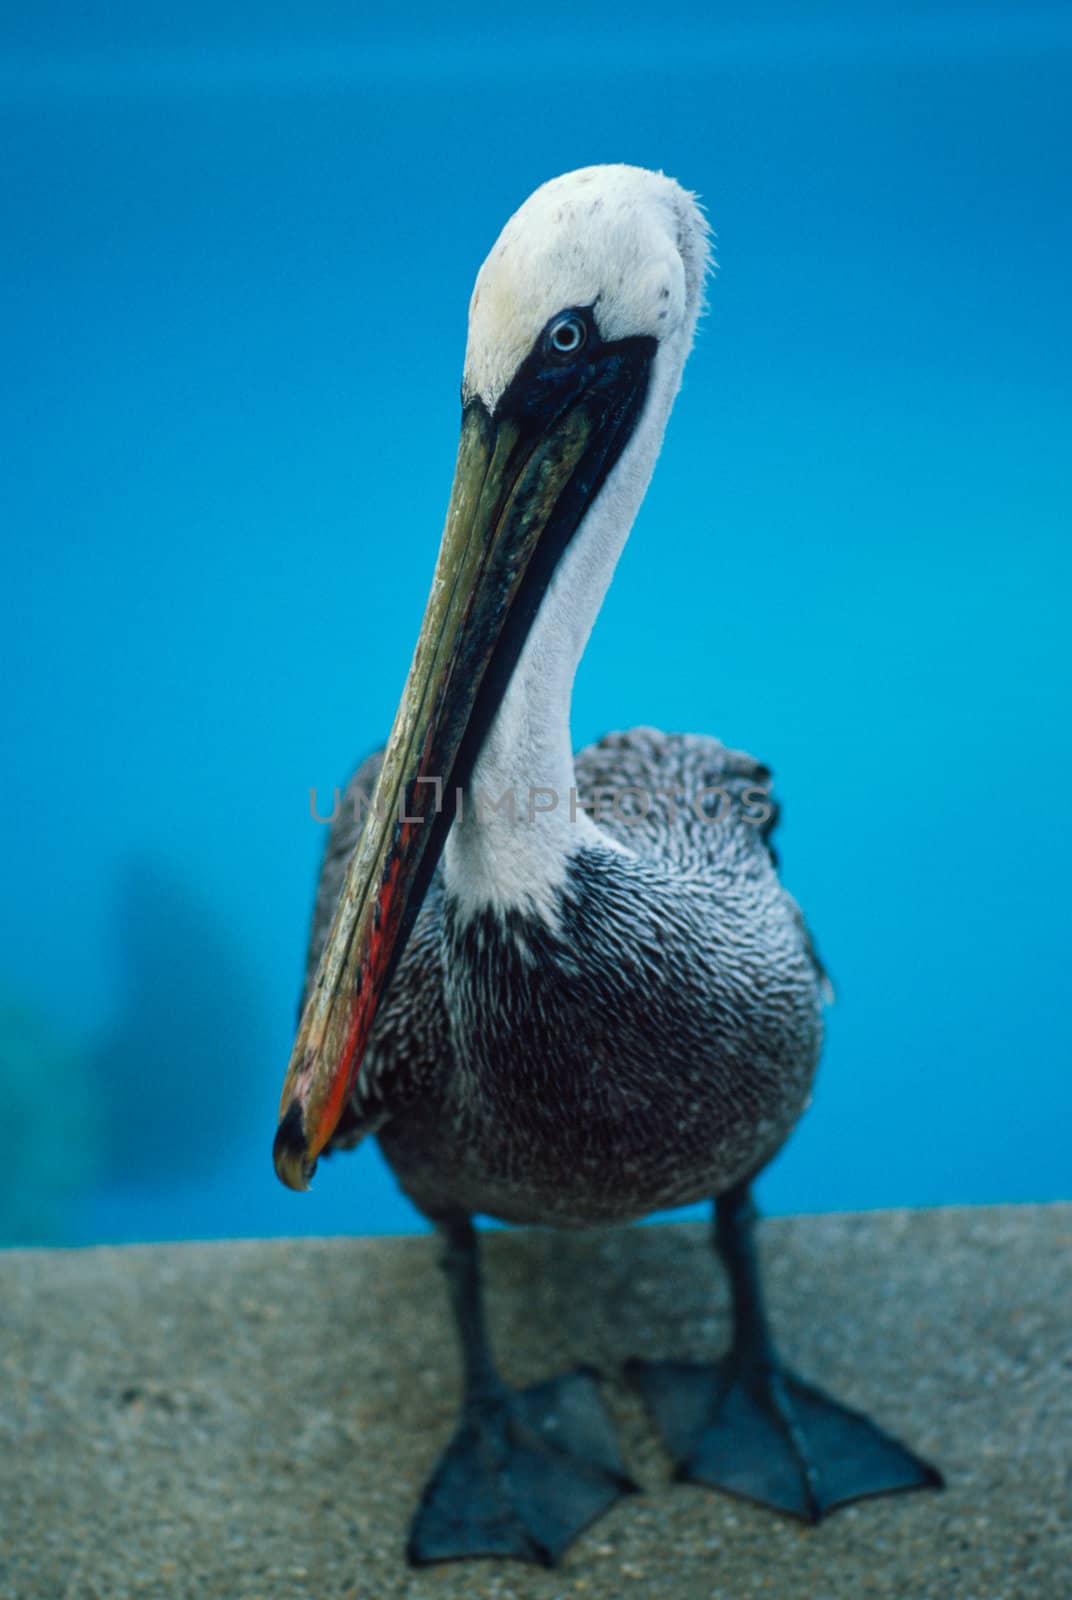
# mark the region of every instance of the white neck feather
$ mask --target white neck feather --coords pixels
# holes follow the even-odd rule
[[[695,315],[656,352],[646,404],[633,434],[559,563],[479,756],[462,807],[447,839],[443,863],[447,889],[463,913],[515,907],[553,922],[556,890],[565,881],[568,858],[586,843],[621,849],[586,813],[571,804],[575,781],[570,724],[571,697],[577,667],[655,466],[694,330]]]

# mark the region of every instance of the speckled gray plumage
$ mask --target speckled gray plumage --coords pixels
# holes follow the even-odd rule
[[[478,1211],[511,1221],[574,1225],[627,1219],[715,1194],[762,1167],[783,1143],[806,1104],[821,1044],[822,975],[797,906],[779,882],[768,841],[775,814],[763,803],[770,774],[750,757],[704,737],[640,728],[608,736],[576,757],[578,791],[639,789],[651,797],[646,818],[605,811],[600,825],[628,851],[585,845],[572,856],[553,925],[521,910],[462,916],[437,873],[376,1022],[353,1097],[332,1146],[339,1149],[374,1131],[403,1188],[428,1217]],[[329,838],[310,943],[308,975],[314,974],[345,868],[359,831],[352,802],[357,788],[370,794],[380,760],[376,754],[356,772]],[[718,823],[700,822],[690,798],[717,786],[730,798]]]

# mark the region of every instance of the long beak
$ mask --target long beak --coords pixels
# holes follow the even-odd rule
[[[628,361],[612,382],[595,382],[550,418],[514,413],[492,419],[478,400],[466,407],[446,524],[425,615],[364,831],[353,856],[300,1026],[283,1087],[273,1155],[278,1176],[290,1188],[305,1189],[351,1093],[374,1018],[428,886],[452,820],[454,793],[468,778],[560,555],[618,454],[646,391],[648,364]]]

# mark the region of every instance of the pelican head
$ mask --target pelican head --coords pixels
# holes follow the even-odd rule
[[[466,785],[549,588],[577,535],[614,542],[611,564],[626,537],[651,473],[701,308],[709,232],[694,197],[664,175],[617,164],[580,169],[542,185],[509,220],[478,274],[471,301],[462,390],[462,429],[452,492],[430,596],[367,824],[354,855],[285,1077],[274,1154],[278,1176],[291,1187],[304,1189],[350,1095],[372,1023],[450,830],[456,796]]]
[[[559,349],[570,340],[551,337],[556,320],[576,313],[604,346],[641,338],[679,358],[679,373],[693,335],[708,258],[708,228],[693,196],[662,174],[623,165],[587,167],[552,180],[537,189],[507,223],[478,273],[469,309],[469,333],[463,379],[463,403],[479,398],[492,413],[531,359],[542,351],[581,358],[584,349]]]

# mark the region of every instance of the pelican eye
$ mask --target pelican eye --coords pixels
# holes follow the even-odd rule
[[[560,316],[552,323],[546,335],[546,343],[550,352],[561,357],[569,357],[575,355],[586,343],[588,335],[587,326],[581,317],[572,313]]]

